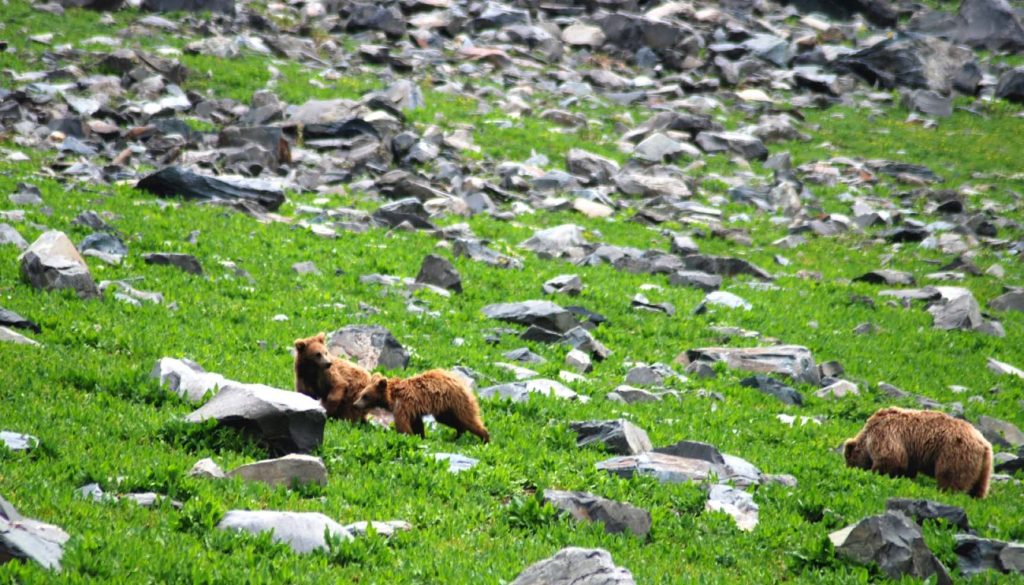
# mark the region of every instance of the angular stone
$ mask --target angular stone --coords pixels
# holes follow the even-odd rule
[[[137,183],[136,187],[162,197],[180,196],[189,199],[208,201],[238,201],[255,203],[269,211],[276,211],[285,201],[284,191],[266,181],[255,179],[216,177],[203,175],[175,166],[168,166],[145,177]]]
[[[692,254],[682,258],[685,269],[693,271],[699,271],[726,277],[741,275],[748,275],[760,280],[768,281],[773,279],[771,274],[759,267],[743,259],[731,257],[714,256],[699,254]]]
[[[238,385],[245,385],[227,379],[219,374],[206,372],[200,365],[190,360],[164,357],[159,360],[151,371],[150,377],[159,379],[161,385],[167,384],[169,390],[194,403],[200,402],[208,392],[216,393],[218,389],[229,384]]]
[[[965,532],[970,531],[967,514],[963,508],[944,504],[928,500],[918,499],[890,498],[886,501],[886,511],[899,511],[921,524],[926,520],[944,520],[949,526],[953,526]]]
[[[815,392],[815,396],[819,398],[828,399],[832,398],[839,399],[849,396],[855,396],[859,395],[859,390],[856,384],[845,380],[840,380]]]
[[[575,296],[582,292],[583,284],[579,276],[574,274],[560,275],[546,281],[542,286],[542,291],[546,294],[553,294],[560,293]]]
[[[935,576],[938,584],[951,585],[952,581],[945,568],[927,547],[920,528],[900,512],[888,512],[882,515],[867,517],[855,524],[829,535],[837,554],[863,564],[876,564],[891,580],[907,576],[922,579]]]
[[[820,385],[820,375],[811,353],[807,348],[800,346],[774,346],[770,347],[746,348],[703,348],[686,351],[686,356],[689,362],[703,361],[708,362],[723,361],[731,368],[760,373],[774,373],[786,375],[795,381],[816,386]]]
[[[206,11],[231,15],[235,14],[235,4],[233,0],[142,0],[141,7],[142,11],[157,12],[202,12]]]
[[[586,353],[577,349],[573,349],[566,355],[565,364],[581,374],[590,372],[593,368],[591,357]]]
[[[1024,67],[1017,67],[1002,74],[996,87],[996,96],[1006,100],[1018,103],[1024,103]]]
[[[938,12],[925,12],[915,16],[908,25],[911,30],[934,35],[950,41],[977,49],[986,49],[992,51],[1008,51],[1015,52],[1024,49],[1024,28],[1017,13],[1012,5],[1005,0],[963,0],[956,15],[951,15]]]
[[[0,245],[4,245],[7,244],[16,246],[19,250],[23,250],[28,247],[28,243],[15,228],[5,223],[0,223]]]
[[[926,115],[944,118],[951,116],[953,111],[952,100],[952,95],[944,96],[930,90],[911,90],[902,93],[902,102],[909,110],[913,111],[920,112]]]
[[[598,185],[607,183],[619,170],[619,164],[612,160],[580,149],[572,148],[566,155],[566,167],[568,171],[580,179],[584,185]]]
[[[857,74],[870,84],[875,84],[887,89],[901,87],[932,90],[946,96],[953,88],[953,82],[965,68],[975,64],[972,51],[951,44],[941,39],[916,35],[896,35],[852,54],[841,57],[835,63],[840,70]]]
[[[1011,375],[1020,378],[1024,378],[1024,370],[1003,362],[988,357],[987,364],[989,370],[999,375]]]
[[[630,369],[625,376],[625,381],[627,384],[641,386],[656,386],[661,385],[664,381],[664,376],[653,368],[649,366],[637,366]]]
[[[246,481],[261,482],[273,486],[282,485],[290,487],[296,484],[305,484],[312,483],[322,485],[327,485],[327,471],[321,459],[313,456],[296,454],[290,454],[283,457],[255,462],[238,467],[227,473],[227,477],[240,477]]]
[[[0,430],[0,445],[2,445],[7,449],[17,452],[26,452],[30,451],[39,445],[39,439],[30,435]]]
[[[0,496],[0,565],[15,559],[32,561],[46,568],[59,572],[61,568],[60,562],[63,555],[63,546],[70,538],[68,534],[56,526],[24,517],[4,498]]]
[[[532,237],[522,242],[519,246],[532,251],[544,258],[557,258],[568,254],[571,249],[580,247],[586,244],[581,227],[573,224],[565,224],[555,227],[537,231]]]
[[[656,452],[647,452],[642,454],[617,457],[600,462],[596,464],[597,468],[627,479],[637,475],[644,475],[651,476],[663,483],[681,483],[707,480],[715,470],[714,466],[709,462],[695,459],[683,458]]]
[[[569,427],[577,433],[577,446],[582,447],[593,444],[602,444],[607,452],[622,455],[633,455],[651,451],[653,447],[645,431],[630,422],[623,419],[616,420],[571,422]]]
[[[737,295],[729,292],[716,290],[708,293],[697,308],[694,310],[694,314],[701,314],[706,311],[708,305],[725,307],[731,309],[743,309],[748,311],[754,308],[750,303]]]
[[[588,493],[545,489],[542,498],[556,508],[570,515],[578,521],[600,522],[604,525],[605,533],[616,534],[628,531],[639,537],[646,536],[651,527],[651,516],[646,510],[628,504],[607,499]]]
[[[455,257],[466,256],[475,261],[484,263],[494,267],[508,269],[522,269],[523,265],[521,260],[500,253],[488,247],[480,240],[472,238],[456,238],[453,243],[452,248],[452,252]]]
[[[1018,291],[1006,293],[988,302],[988,307],[993,310],[998,311],[1013,311],[1024,312],[1024,292]]]
[[[410,357],[408,352],[388,330],[382,326],[362,325],[349,325],[330,333],[327,337],[328,350],[335,355],[352,359],[368,371],[379,368],[390,369],[404,369],[408,364]]]
[[[222,425],[237,428],[261,441],[273,455],[282,455],[290,453],[308,453],[321,444],[326,420],[326,413],[318,401],[296,392],[289,392],[259,385],[242,386],[228,384],[208,402],[185,418],[186,422],[197,423],[212,419],[216,420]]]
[[[73,289],[80,298],[93,298],[101,295],[84,260],[65,234],[58,231],[49,231],[44,233],[24,252],[19,256],[21,276],[30,284],[36,288],[46,290]]]
[[[697,134],[696,141],[701,149],[710,154],[725,152],[730,152],[738,155],[748,160],[766,160],[768,156],[768,150],[760,139],[750,135],[737,132],[713,132],[707,131]]]
[[[333,537],[352,541],[352,535],[342,526],[324,514],[306,512],[258,511],[232,510],[227,512],[216,528],[222,530],[230,530],[255,534],[270,532],[274,542],[287,544],[294,552],[302,554],[318,550],[326,550],[328,546],[324,533],[329,533]]]
[[[982,415],[974,426],[992,443],[1008,447],[1019,447],[1024,446],[1024,433],[1012,423],[991,417]]]
[[[989,571],[1008,573],[1024,574],[1024,544],[1013,542],[1007,542],[990,539],[985,539],[966,534],[958,534],[954,536],[956,544],[954,550],[958,558],[958,566],[963,575],[970,576]]]
[[[488,305],[482,308],[482,313],[488,318],[530,326],[534,325],[558,333],[565,333],[579,325],[575,317],[567,310],[552,302],[535,300],[515,303],[500,303]]]
[[[598,27],[577,22],[570,25],[563,30],[561,36],[562,41],[568,45],[573,46],[588,46],[594,48],[600,47],[605,41],[605,36],[602,30]]]
[[[705,505],[705,510],[723,512],[731,516],[740,530],[751,531],[758,525],[759,507],[753,500],[753,496],[746,491],[721,484],[710,485],[709,498]]]
[[[775,397],[785,404],[799,406],[803,406],[803,397],[798,391],[791,387],[784,384],[773,378],[763,375],[757,375],[745,379],[740,382],[740,386],[755,388],[763,393],[771,395]]]
[[[21,334],[6,327],[0,326],[0,342],[12,343],[26,345],[40,345],[39,343]]]
[[[606,395],[606,399],[627,404],[660,401],[661,397],[648,391],[626,385],[620,385],[614,390]]]
[[[602,549],[586,549],[574,547],[568,547],[562,549],[553,556],[529,566],[512,581],[510,585],[636,585],[629,570],[615,566],[609,553]]]
[[[224,471],[210,458],[205,458],[195,463],[187,475],[190,477],[195,477],[211,479],[223,479],[227,477]]]
[[[885,284],[891,286],[911,286],[916,282],[912,273],[885,269],[881,269],[869,272],[852,280],[866,282],[872,284]]]
[[[150,253],[142,255],[146,264],[168,266],[173,266],[185,272],[196,275],[203,275],[203,269],[198,259],[194,255],[179,253]]]
[[[717,290],[722,285],[722,276],[711,274],[699,271],[685,270],[671,273],[668,279],[669,285],[695,288],[708,292]]]
[[[442,257],[431,254],[426,256],[421,265],[419,273],[416,278],[416,282],[428,284],[458,293],[462,292],[461,276],[450,261]]]

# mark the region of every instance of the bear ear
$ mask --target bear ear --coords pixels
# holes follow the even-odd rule
[[[849,439],[844,442],[843,449],[844,457],[848,459],[851,458],[857,446],[857,443],[855,439]]]
[[[295,349],[301,352],[302,351],[306,348],[306,340],[302,339],[296,339],[294,343]]]
[[[321,343],[325,342],[326,337],[324,332],[320,332],[313,338],[317,341],[321,342]]]
[[[376,374],[380,377],[375,381],[377,390],[382,393],[386,391],[388,386],[388,379],[382,375]]]

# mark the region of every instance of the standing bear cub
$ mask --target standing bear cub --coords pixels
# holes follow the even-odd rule
[[[866,469],[896,477],[914,477],[919,473],[934,477],[940,489],[966,492],[976,498],[983,498],[987,495],[992,468],[992,449],[990,443],[969,423],[940,412],[915,410],[892,407],[878,410],[869,418],[858,435],[844,443],[844,454],[847,466]]]
[[[370,373],[361,367],[346,360],[334,357],[329,353],[325,341],[325,334],[321,332],[317,335],[309,338],[295,340],[295,379],[296,391],[320,401],[328,416],[351,421],[362,421],[367,411],[353,406],[358,394],[371,380]]]
[[[458,437],[467,431],[481,438],[485,443],[489,442],[489,435],[480,417],[479,406],[473,393],[464,382],[451,373],[440,369],[434,369],[407,379],[389,378],[375,374],[359,395],[355,402],[355,408],[366,409],[381,405],[394,413],[396,432],[425,436],[422,416],[433,415],[437,422],[455,429]]]

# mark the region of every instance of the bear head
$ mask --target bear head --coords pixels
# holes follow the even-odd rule
[[[294,345],[296,352],[296,359],[298,363],[311,363],[323,368],[327,368],[331,366],[333,359],[326,346],[325,333],[321,332],[315,336],[308,338],[295,340]]]
[[[388,383],[388,379],[380,374],[373,374],[369,383],[360,392],[354,403],[354,408],[364,409],[368,409],[376,407],[388,407],[389,400]]]
[[[872,461],[870,455],[867,451],[862,443],[856,439],[848,439],[843,446],[843,451],[846,464],[849,467],[854,467],[864,469],[871,469],[872,465]]]

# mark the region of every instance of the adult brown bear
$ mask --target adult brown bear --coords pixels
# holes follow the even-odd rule
[[[992,468],[992,446],[970,423],[939,412],[890,407],[878,410],[869,418],[857,436],[844,442],[844,455],[847,465],[897,477],[914,477],[919,473],[934,477],[940,489],[966,492],[977,498],[983,498],[987,495]]]

